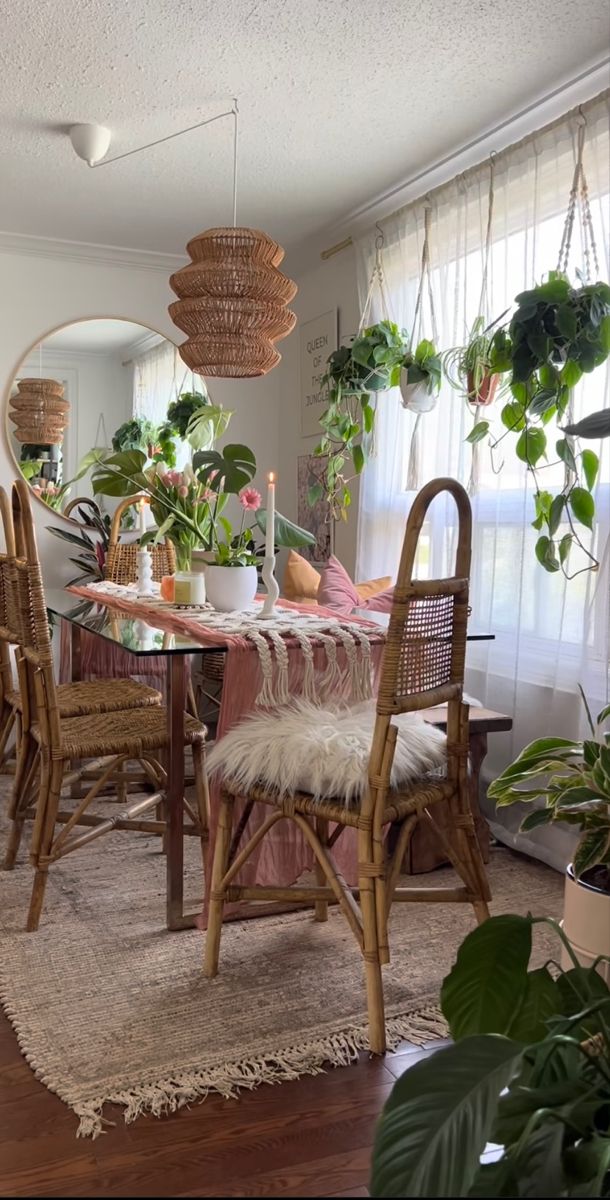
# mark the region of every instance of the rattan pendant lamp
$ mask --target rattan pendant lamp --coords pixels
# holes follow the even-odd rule
[[[24,378],[19,380],[16,393],[10,397],[10,417],[15,426],[14,437],[23,444],[56,445],[62,443],[69,414],[69,403],[64,397],[64,387],[59,381],[42,378]]]
[[[202,376],[245,378],[265,375],[279,363],[281,357],[274,344],[293,330],[297,317],[287,306],[296,294],[297,286],[277,269],[285,254],[282,247],[261,230],[237,226],[237,177],[238,105],[234,100],[233,226],[209,229],[193,238],[186,246],[191,262],[171,276],[170,285],[179,298],[168,307],[170,315],[175,324],[188,335],[178,352],[190,369]]]

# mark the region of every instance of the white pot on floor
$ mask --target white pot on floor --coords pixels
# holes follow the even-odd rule
[[[212,565],[207,564],[205,570],[207,598],[215,609],[222,612],[243,611],[252,605],[257,591],[258,579],[256,566],[236,566],[232,567]]]
[[[590,967],[599,955],[610,955],[610,894],[601,890],[593,884],[582,880],[577,881],[574,876],[572,865],[567,867],[565,880],[563,930],[570,942],[578,960],[584,966]],[[598,969],[603,978],[610,984],[610,964],[599,964]],[[561,964],[564,969],[568,969],[573,965],[566,950],[562,947]]]

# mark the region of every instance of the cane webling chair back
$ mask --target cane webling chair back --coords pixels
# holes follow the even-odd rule
[[[278,820],[286,818],[296,822],[315,854],[318,887],[293,889],[292,896],[299,903],[315,903],[316,920],[326,920],[328,900],[337,900],[356,938],[365,962],[371,1051],[382,1053],[386,1044],[381,966],[389,961],[388,916],[393,902],[441,901],[470,903],[479,922],[488,916],[489,889],[469,803],[468,780],[468,710],[463,698],[471,540],[471,512],[468,497],[461,485],[452,479],[437,479],[425,486],[416,498],[409,513],[381,672],[369,765],[369,786],[358,808],[349,807],[339,799],[316,800],[304,791],[285,797],[261,786],[251,790],[248,800],[268,804],[273,811],[242,850],[231,859],[233,808],[239,789],[224,780],[213,866],[205,963],[206,974],[215,975],[218,965],[223,907],[227,900],[291,899],[291,889],[239,887],[233,881],[268,829]],[[395,715],[426,709],[447,702],[447,766],[442,777],[430,775],[404,789],[392,789],[390,779],[397,734]],[[430,502],[441,493],[450,493],[458,509],[458,530],[455,574],[440,580],[413,580],[413,571],[419,536]],[[421,819],[430,823],[463,884],[445,888],[398,887],[401,866],[414,829]],[[358,831],[358,888],[348,887],[333,859],[332,846],[348,825]],[[434,819],[434,805],[443,803],[451,815],[450,836],[438,827]],[[396,832],[392,855],[388,854],[386,833],[391,824]],[[329,837],[329,822],[338,826]]]
[[[141,503],[148,503],[148,498],[145,494],[128,497],[118,505],[112,519],[105,569],[105,579],[118,584],[128,584],[137,580],[137,552],[139,548],[139,542],[126,543],[120,540],[120,527],[123,514],[132,505],[137,506]],[[165,540],[149,547],[152,557],[152,567],[153,579],[158,582],[166,575],[174,573],[176,569],[175,553],[172,543]]]
[[[169,745],[167,712],[157,703],[111,711],[80,711],[80,715],[64,716],[55,682],[51,640],[27,484],[21,479],[13,483],[12,512],[4,489],[0,488],[0,510],[5,532],[6,554],[0,556],[0,614],[6,622],[0,628],[0,640],[18,646],[23,720],[39,758],[39,797],[35,809],[27,807],[18,811],[21,824],[28,815],[34,818],[30,857],[36,869],[27,927],[36,930],[40,919],[49,867],[62,856],[117,828],[164,834],[164,820],[140,820],[145,811],[163,806],[166,772],[161,761]],[[105,785],[130,761],[137,761],[157,790],[111,818],[86,811]],[[197,806],[183,802],[192,822],[183,831],[199,838],[205,851],[208,821],[208,798],[203,756],[206,730],[200,723],[184,713],[184,743],[192,748]],[[62,788],[86,777],[93,782],[71,810],[59,811]],[[84,833],[75,832],[78,825],[86,825]],[[68,771],[69,764],[84,764]]]

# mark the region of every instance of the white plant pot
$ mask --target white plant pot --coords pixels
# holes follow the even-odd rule
[[[255,566],[239,566],[231,567],[212,565],[207,564],[205,570],[207,598],[215,609],[222,612],[243,611],[252,605],[257,591],[258,581],[257,570]]]
[[[570,942],[578,960],[584,966],[591,966],[594,960],[601,954],[610,955],[610,895],[580,881],[575,881],[571,864],[566,871],[565,880],[563,930]],[[610,963],[598,965],[599,974],[610,984]],[[573,965],[566,950],[562,947],[561,964],[564,969],[568,969]]]
[[[435,393],[429,391],[426,383],[422,381],[415,383],[409,384],[407,370],[402,367],[400,375],[400,389],[402,400],[402,405],[410,411],[417,413],[425,413],[430,411],[436,406],[437,398]]]

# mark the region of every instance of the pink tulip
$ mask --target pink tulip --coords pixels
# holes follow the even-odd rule
[[[184,484],[178,487],[178,495],[182,498],[188,497],[189,491],[188,487]]]

